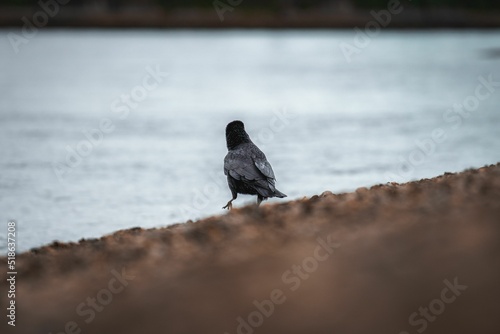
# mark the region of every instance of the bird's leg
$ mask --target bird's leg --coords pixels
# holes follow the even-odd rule
[[[233,193],[233,198],[229,201],[228,202],[223,208],[224,209],[232,210],[232,203],[237,197],[237,193]]]
[[[257,201],[257,206],[260,206],[261,202],[265,199],[259,195]]]
[[[234,198],[229,201],[228,202],[223,208],[224,209],[232,210],[232,201],[234,201]]]

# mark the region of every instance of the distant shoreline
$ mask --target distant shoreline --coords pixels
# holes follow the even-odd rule
[[[49,18],[47,22],[43,27],[68,28],[164,28],[223,29],[233,28],[246,29],[351,29],[355,27],[363,27],[369,22],[377,20],[368,12],[357,11],[347,14],[320,13],[316,12],[285,15],[265,12],[261,13],[255,13],[239,12],[235,11],[224,15],[224,21],[220,20],[215,10],[198,11],[192,10],[174,12],[154,11],[123,12],[111,13],[81,13],[74,11],[63,11],[59,14]],[[416,10],[408,10],[393,16],[386,26],[382,25],[381,29],[491,29],[500,28],[500,13],[496,12],[491,13],[462,11],[453,11],[437,14],[423,14]],[[15,28],[24,26],[23,16],[32,22],[33,15],[37,12],[36,8],[28,10],[24,9],[4,10],[0,15],[0,27],[6,27]]]

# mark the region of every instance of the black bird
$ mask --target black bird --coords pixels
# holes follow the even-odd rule
[[[232,209],[232,203],[237,197],[238,193],[242,194],[257,195],[257,205],[268,198],[273,197],[277,197],[282,198],[287,196],[275,188],[275,176],[271,166],[267,160],[265,155],[251,140],[245,130],[243,122],[237,120],[228,124],[226,128],[226,139],[228,151],[229,151],[224,160],[224,172],[227,177],[229,187],[232,193],[232,198],[223,208]]]

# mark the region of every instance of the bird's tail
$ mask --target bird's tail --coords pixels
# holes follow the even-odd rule
[[[287,195],[279,191],[280,190],[275,189],[274,194],[275,197],[282,198],[287,197]]]
[[[287,197],[287,195],[281,192],[274,187],[274,182],[264,181],[260,181],[253,185],[254,186],[259,195],[265,198],[277,197],[282,198]]]

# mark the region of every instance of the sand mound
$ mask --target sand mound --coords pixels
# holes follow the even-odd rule
[[[500,333],[500,169],[498,165],[405,184],[390,184],[358,189],[356,192],[336,195],[326,192],[319,196],[287,203],[237,209],[225,215],[165,228],[144,230],[139,228],[118,232],[102,238],[67,244],[56,243],[19,255],[16,298],[17,314],[15,333],[133,333],[401,333]],[[8,297],[2,292],[2,306]],[[4,316],[2,327],[8,327]],[[0,260],[6,268],[6,258]],[[4,276],[2,290],[7,284]]]

